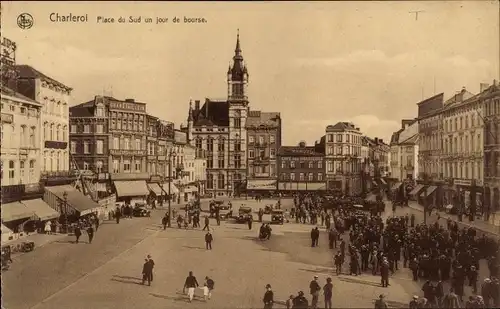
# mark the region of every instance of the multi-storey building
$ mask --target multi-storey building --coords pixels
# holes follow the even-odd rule
[[[442,124],[443,93],[442,93],[417,103],[418,108],[418,112],[419,152],[418,156],[419,172],[419,183],[409,195],[418,198],[425,188],[426,194],[422,194],[422,198],[427,196],[428,202],[435,205],[442,204],[442,194],[441,190],[437,190],[441,185],[442,172],[441,169],[441,156]]]
[[[11,198],[17,200],[21,197],[15,193],[23,194],[33,190],[37,191],[39,187],[40,173],[43,163],[43,159],[41,151],[43,147],[42,137],[40,131],[42,115],[41,114],[42,105],[39,103],[11,89],[4,86],[0,86],[1,94],[1,169],[2,203],[8,203]]]
[[[453,186],[451,190],[446,190],[444,197],[444,204],[455,204],[459,203],[465,207],[464,211],[470,210],[475,213],[482,200],[483,172],[484,159],[483,158],[483,133],[484,127],[482,106],[479,95],[474,96],[464,88],[461,91],[445,102],[442,111],[442,151],[441,160],[443,177]]]
[[[227,70],[227,99],[223,100],[206,99],[203,105],[200,109],[200,101],[195,101],[195,107],[190,102],[188,125],[182,129],[187,132],[189,142],[201,150],[205,150],[207,155],[207,175],[206,190],[214,196],[237,195],[244,189],[247,181],[247,158],[249,154],[247,149],[249,134],[255,138],[253,150],[260,149],[264,147],[269,160],[256,163],[252,160],[252,175],[255,171],[255,166],[259,165],[262,179],[276,179],[271,170],[272,166],[276,166],[276,161],[270,158],[272,149],[276,150],[281,140],[281,121],[278,113],[265,113],[249,110],[249,102],[247,94],[248,78],[248,71],[243,58],[238,34],[232,66]],[[256,147],[255,143],[259,142],[260,134],[265,142],[262,146]],[[274,136],[274,144],[271,143],[271,136]]]
[[[484,138],[485,174],[484,179],[485,197],[484,201],[485,211],[490,222],[495,225],[500,226],[500,87],[496,79],[492,85],[480,93],[480,99],[484,105],[484,117],[485,125],[483,134]]]
[[[360,194],[362,190],[361,177],[362,168],[361,163],[362,134],[358,127],[351,123],[347,122],[340,122],[334,125],[327,126],[325,138],[325,156],[326,166],[327,186],[328,190],[341,190],[345,193],[351,195]]]
[[[70,164],[69,149],[68,145],[69,137],[69,104],[72,88],[69,87],[28,65],[17,65],[16,68],[18,72],[17,87],[17,91],[24,95],[42,104],[42,113],[43,143],[43,155],[44,161],[42,167],[42,177],[44,181],[50,183],[53,179],[57,184],[58,180],[66,182],[69,175]]]
[[[371,158],[373,155],[373,151],[370,146],[369,140],[366,136],[362,136],[361,145],[361,188],[361,193],[364,194],[371,192],[375,184],[374,179],[375,174],[373,161],[372,163]]]
[[[401,129],[396,132],[394,132],[391,138],[390,148],[391,153],[390,170],[391,177],[396,179],[399,183],[405,180],[416,180],[418,176],[418,143],[419,139],[418,130],[418,121],[414,119],[403,119]]]
[[[247,131],[248,167],[247,190],[251,191],[276,190],[277,172],[277,156],[278,150],[281,144],[281,120],[280,113],[270,112],[265,112],[250,110],[248,115],[246,127]]]
[[[297,146],[280,146],[278,153],[278,170],[279,174],[278,187],[278,191],[309,191],[326,190],[325,169],[324,159],[325,157],[323,149],[321,149],[321,143],[314,146],[307,146],[303,141]]]
[[[186,202],[195,197],[198,191],[198,189],[195,184],[191,172],[194,172],[194,160],[196,156],[196,149],[189,144],[186,132],[183,132],[179,130],[175,130],[175,134],[173,146],[172,162],[174,183],[177,187],[179,193],[176,195],[178,203]],[[188,168],[188,163],[193,165]]]
[[[174,148],[175,131],[173,122],[158,120],[156,127],[158,144],[157,153],[157,174],[159,174],[159,184],[165,196],[172,195],[171,198],[178,195],[179,191],[172,181],[175,169],[173,158],[175,157]]]
[[[147,135],[149,131],[147,124],[146,104],[138,102],[132,99],[120,100],[110,97],[96,96],[94,100],[71,107],[71,146],[74,159],[80,170],[91,170],[97,174],[102,182],[112,181],[110,189],[114,188],[118,199],[129,203],[138,202],[143,202],[149,193],[146,183],[150,176],[147,170]]]
[[[200,197],[205,195],[206,193],[205,189],[206,183],[206,171],[207,173],[206,166],[207,162],[206,161],[206,156],[204,151],[199,149],[196,149],[196,155],[194,165],[195,163],[195,174],[194,178],[198,188],[198,193]]]
[[[146,115],[147,123],[146,146],[147,151],[146,169],[150,176],[154,176],[159,175],[158,170],[158,137],[157,139],[158,132],[157,127],[159,118],[151,115]]]

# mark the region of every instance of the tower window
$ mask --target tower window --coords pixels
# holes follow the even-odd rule
[[[237,128],[241,128],[241,119],[239,118],[235,118],[234,121],[234,127]]]

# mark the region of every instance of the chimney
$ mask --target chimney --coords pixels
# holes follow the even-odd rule
[[[495,88],[498,84],[497,80],[495,78],[493,81],[493,86],[495,86]]]
[[[210,103],[209,99],[206,99],[205,102],[205,118],[207,118],[208,120],[209,114],[209,101]]]
[[[195,110],[198,111],[199,111],[200,107],[200,100],[195,100]]]
[[[480,92],[482,92],[486,90],[490,85],[486,83],[480,83]]]
[[[375,137],[375,139],[374,139],[376,144],[378,144],[379,139],[377,138],[379,137]]]
[[[379,139],[380,144],[381,143],[384,143],[383,139]]]
[[[356,131],[360,131],[360,128],[358,127],[355,128]]]
[[[461,92],[461,93],[465,93],[466,92],[466,88],[467,87],[463,86]]]
[[[134,99],[129,98],[125,99],[125,102],[131,103],[135,103],[135,99]]]

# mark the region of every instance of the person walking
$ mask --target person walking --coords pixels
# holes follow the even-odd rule
[[[192,271],[189,271],[189,275],[186,278],[183,289],[183,293],[185,294],[187,288],[187,294],[189,298],[189,302],[192,302],[193,298],[194,298],[195,288],[197,288],[199,285],[195,276],[194,276]]]
[[[332,299],[333,291],[332,293],[333,287],[332,280],[329,276],[326,281],[327,282],[324,286],[323,288],[324,296],[325,309],[331,309],[332,307]]]
[[[91,244],[94,236],[94,229],[92,225],[89,225],[88,229],[87,227],[88,243]]]
[[[209,232],[211,231],[208,231],[205,236],[206,248],[208,250],[212,250],[212,246],[211,244],[213,240],[213,235]]]
[[[212,295],[212,291],[214,288],[214,280],[207,276],[205,277],[204,290],[204,297],[205,301],[210,300]]]
[[[253,221],[253,217],[250,215],[248,218],[248,222],[247,220],[249,230],[253,229],[252,228]]]
[[[46,234],[50,235],[51,233],[51,221],[47,221],[45,224],[44,229],[45,234]]]
[[[153,280],[153,270],[155,265],[154,261],[151,256],[151,255],[148,254],[147,257],[149,264],[150,262],[151,274],[151,283]]]
[[[147,257],[143,265],[142,276],[142,284],[144,285],[146,281],[148,282],[148,286],[151,286],[152,276],[152,265]]]
[[[118,207],[116,207],[115,214],[116,223],[118,224],[120,223],[121,213],[121,209]]]
[[[270,284],[267,284],[266,287],[266,291],[263,298],[264,308],[265,309],[271,309],[273,308],[274,300],[274,294],[273,292]]]
[[[82,233],[80,227],[77,225],[76,225],[74,230],[74,234],[76,238],[76,239],[75,243],[78,244],[79,242],[79,238],[81,237]]]
[[[204,223],[204,228],[201,230],[205,231],[205,230],[209,231],[210,229],[209,224],[210,222],[208,216],[205,216]]]
[[[168,219],[168,214],[165,214],[163,218],[162,219],[163,230],[166,230],[167,225],[169,220]]]
[[[310,294],[312,295],[311,308],[312,309],[316,309],[318,305],[319,295],[321,288],[319,284],[318,283],[318,277],[319,276],[315,275],[313,280],[310,283]]]

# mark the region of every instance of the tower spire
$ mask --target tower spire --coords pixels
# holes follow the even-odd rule
[[[240,47],[240,42],[239,29],[237,29],[237,38],[235,52],[235,56],[232,58],[235,60],[243,60],[241,46]]]
[[[192,103],[192,99],[190,99],[189,107],[188,118],[188,122],[192,122],[194,119],[193,112]]]

